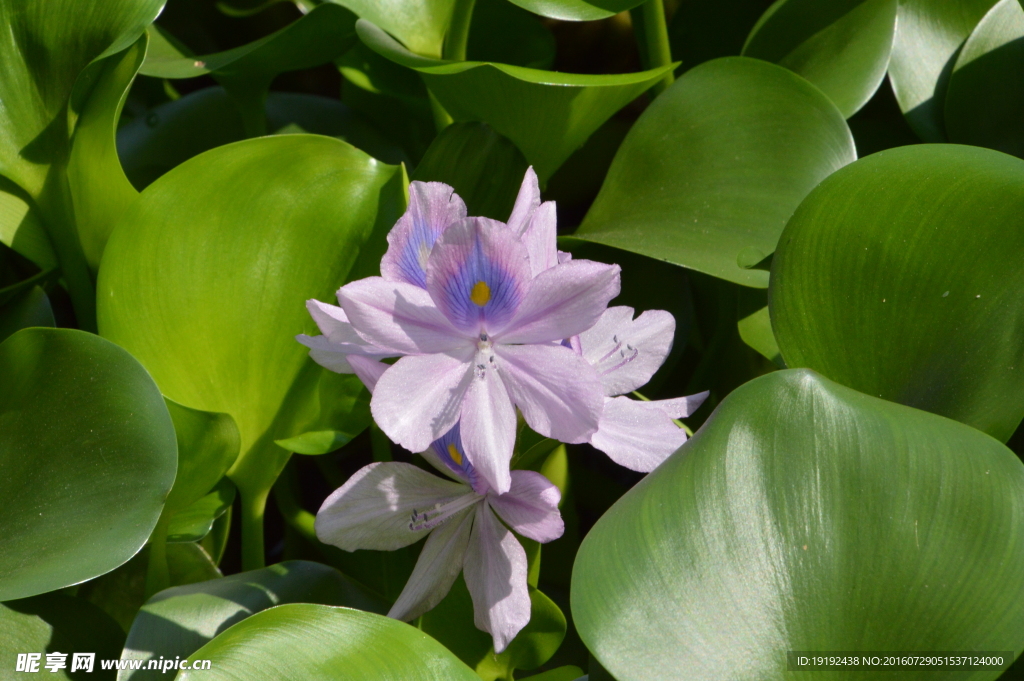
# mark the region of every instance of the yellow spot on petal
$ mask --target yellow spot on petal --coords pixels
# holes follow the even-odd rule
[[[490,289],[486,282],[482,281],[478,281],[473,287],[470,294],[470,300],[476,305],[481,307],[487,304],[490,299],[491,295]]]
[[[452,460],[459,466],[463,466],[463,457],[454,444],[448,444],[447,450]]]

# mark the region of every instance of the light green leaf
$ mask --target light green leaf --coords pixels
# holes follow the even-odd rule
[[[31,261],[45,271],[57,267],[57,259],[39,215],[38,210],[33,208],[23,190],[5,178],[0,177],[0,242]]]
[[[235,486],[226,478],[222,478],[211,492],[173,514],[168,524],[167,542],[197,542],[206,537],[211,531],[215,521],[223,515],[231,506],[235,497]]]
[[[50,593],[30,598],[0,603],[0,665],[7,678],[25,677],[15,671],[18,653],[42,653],[37,672],[52,680],[88,679],[100,681],[113,681],[116,672],[101,669],[99,659],[117,659],[124,644],[125,635],[118,625],[104,612],[87,601],[60,593]],[[90,652],[96,655],[92,673],[80,671],[70,674],[74,652]],[[52,672],[45,668],[49,651],[66,653],[66,668]]]
[[[542,16],[565,21],[594,21],[608,18],[643,4],[644,0],[509,0],[517,5]]]
[[[932,651],[951,650],[1020,651],[1024,646],[1024,491],[1024,466],[1013,453],[991,437],[954,421],[856,392],[807,370],[786,370],[757,378],[732,392],[686,445],[626,494],[594,526],[583,541],[572,575],[573,619],[587,647],[618,681],[673,678],[683,668],[691,681],[754,678],[765,681],[788,679],[785,651]],[[900,679],[933,679],[935,671],[902,669]],[[849,670],[817,671],[814,676],[827,681],[850,678]],[[857,671],[857,679],[891,678],[891,671]],[[973,671],[971,679],[996,679],[1000,670]]]
[[[4,549],[0,556],[0,601],[20,598],[58,589],[103,574],[126,562],[145,544],[158,519],[175,474],[176,448],[173,427],[157,387],[143,368],[126,351],[94,335],[75,330],[34,328],[21,330],[0,344],[0,373],[5,384],[0,396],[0,513],[0,527],[4,527]]]
[[[350,9],[358,16],[383,28],[403,42],[413,52],[432,57],[441,57],[445,35],[452,17],[455,0],[329,0]]]
[[[361,19],[355,26],[360,39],[373,50],[394,62],[418,71],[431,92],[456,121],[482,121],[513,142],[524,154],[543,182],[606,120],[661,79],[674,65],[637,73],[612,75],[583,75],[552,72],[487,62],[450,62],[422,57],[407,50],[374,24]]]
[[[31,327],[52,327],[56,326],[49,300],[43,290],[38,286],[34,286],[13,299],[0,306],[0,342],[21,329]]]
[[[908,122],[921,139],[930,142],[946,141],[943,112],[949,75],[958,51],[979,21],[998,0],[957,0],[949,2],[936,2],[932,0],[901,0],[899,4],[895,37],[889,68],[889,77],[898,102]]]
[[[218,148],[187,161],[153,183],[140,196],[112,235],[98,280],[100,332],[132,352],[152,374],[165,396],[193,409],[231,414],[240,432],[241,454],[229,473],[247,504],[267,492],[289,456],[273,442],[315,429],[322,410],[331,408],[335,400],[352,400],[363,388],[353,380],[331,383],[341,391],[325,397],[318,392],[322,370],[294,338],[297,333],[318,333],[304,305],[307,299],[330,300],[337,289],[349,279],[369,275],[386,248],[385,236],[405,206],[400,169],[381,164],[345,143],[321,136],[284,135],[245,141]]]
[[[322,564],[304,561],[287,561],[267,568],[191,585],[174,587],[156,594],[144,605],[133,623],[121,658],[127,660],[148,660],[162,656],[166,658],[187,657],[233,625],[256,613],[280,604],[302,602],[330,605],[341,605],[380,612],[386,611],[386,605],[375,600],[338,571]],[[161,678],[161,672],[140,670],[120,672],[120,681]]]
[[[407,624],[376,614],[351,609],[308,604],[290,604],[276,607],[254,615],[235,625],[195,652],[189,659],[211,660],[211,669],[179,672],[179,681],[216,681],[255,677],[272,667],[279,681],[307,681],[314,678],[329,681],[480,681],[476,675],[438,642]]]
[[[1000,0],[985,16],[973,31],[961,50],[949,80],[945,109],[945,122],[950,141],[990,148],[1024,158],[1024,122],[1021,117],[1024,104],[1024,10],[1017,0]]]
[[[773,263],[770,299],[772,322],[784,360],[789,367],[808,367],[859,391],[957,419],[1006,441],[1024,416],[1024,268],[1024,161],[989,150],[955,145],[916,145],[873,154],[827,179],[804,201],[786,228]]]
[[[822,90],[836,105],[847,119],[857,112],[872,96],[884,79],[888,65],[896,26],[897,0],[778,0],[761,18],[751,32],[743,49],[743,55],[763,59],[787,67],[805,78]]]
[[[166,513],[172,515],[200,500],[215,487],[239,454],[239,432],[231,416],[227,414],[206,412],[183,406],[168,398],[164,398],[174,424],[178,448],[178,467],[174,486],[165,503]]]
[[[856,158],[852,136],[840,112],[819,90],[784,68],[749,58],[734,57],[714,60],[688,71],[650,105],[627,135],[614,160],[599,194],[575,236],[656,258],[748,286],[765,288],[769,273],[743,266],[772,254],[787,219],[806,194],[825,177]]]

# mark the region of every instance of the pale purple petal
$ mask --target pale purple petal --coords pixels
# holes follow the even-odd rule
[[[463,201],[450,186],[439,182],[414,182],[409,185],[409,207],[388,234],[389,247],[381,262],[381,273],[384,280],[408,283],[422,288],[426,287],[426,264],[431,250],[441,233],[452,223],[466,217],[468,211]]]
[[[511,214],[507,223],[509,227],[515,234],[520,235],[526,227],[530,218],[541,202],[538,178],[531,165],[525,173],[523,181]]]
[[[595,371],[585,360],[570,349],[561,345],[534,345],[506,346],[495,346],[501,374],[510,396],[531,428],[542,435],[569,443],[586,442],[597,429],[603,406],[603,391]]]
[[[465,580],[474,605],[474,620],[476,627],[491,634],[495,652],[501,653],[530,620],[531,606],[527,581],[527,558],[524,550],[512,533],[499,522],[486,503],[478,506],[464,565]]]
[[[459,419],[463,400],[472,377],[471,364],[475,350],[468,348],[453,353],[403,357],[385,371],[376,384],[371,402],[371,412],[375,421],[392,441],[413,452],[420,452],[452,428]]]
[[[433,608],[446,596],[462,569],[475,515],[473,509],[465,509],[432,531],[423,546],[411,576],[388,614],[389,617],[407,621],[414,619]]]
[[[367,464],[324,501],[316,517],[315,530],[320,540],[348,551],[364,549],[393,550],[412,544],[429,532],[429,528],[415,530],[411,528],[414,513],[451,503],[474,494],[468,486],[443,479],[409,464],[397,462]]]
[[[389,282],[377,277],[369,277],[346,285],[339,290],[338,298],[346,314],[365,341],[381,350],[401,354],[420,354],[442,352],[467,345],[465,334],[459,334],[437,308],[425,290],[404,282]]]
[[[624,394],[636,390],[646,384],[663,363],[671,350],[675,331],[675,321],[671,313],[661,310],[647,310],[634,320],[632,307],[617,306],[609,308],[592,328],[580,334],[580,342],[584,357],[594,366],[600,376],[606,395],[611,396]]]
[[[620,269],[618,265],[608,265],[587,260],[575,260],[543,271],[533,281],[515,317],[500,336],[501,343],[538,343],[560,341],[585,331],[596,324],[606,309],[609,301],[618,295],[620,287]]]
[[[516,313],[529,288],[531,276],[527,250],[516,235],[503,223],[485,218],[468,218],[451,225],[434,246],[427,265],[427,289],[436,306],[457,329],[474,337],[484,333],[493,335],[504,329]]]
[[[345,374],[353,373],[353,369],[347,358],[352,355],[351,346],[332,344],[325,335],[315,336],[309,336],[305,334],[299,334],[294,339],[310,349],[309,356],[318,364],[332,371]]]
[[[709,391],[705,391],[700,393],[684,397],[652,401],[649,403],[654,405],[673,419],[678,419],[690,416],[699,408],[709,395]]]
[[[555,203],[550,201],[541,204],[531,217],[521,234],[521,238],[529,254],[532,275],[536,276],[541,272],[551,268],[558,264],[557,235],[557,220]]]
[[[561,494],[558,488],[540,473],[527,470],[512,470],[511,490],[500,496],[493,493],[488,496],[488,502],[501,519],[519,534],[542,543],[546,543],[561,537],[564,531],[564,524],[559,511]]]
[[[377,382],[383,374],[391,366],[374,359],[358,355],[350,355],[349,362],[353,371],[360,379],[370,393],[373,393]]]
[[[664,406],[657,401],[643,402],[623,397],[607,398],[598,431],[589,439],[592,445],[605,453],[615,462],[634,471],[645,472],[651,471],[683,445],[687,438],[686,432],[675,424]],[[678,406],[668,408],[675,413],[679,412]]]
[[[500,375],[493,355],[489,352],[478,352],[472,368],[472,381],[466,395],[462,410],[461,435],[466,454],[476,471],[491,488],[500,494],[507,491],[511,483],[509,469],[516,436],[516,414],[508,393]]]

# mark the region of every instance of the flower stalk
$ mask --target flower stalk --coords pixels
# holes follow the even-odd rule
[[[644,67],[650,69],[666,66],[672,63],[671,47],[669,41],[665,9],[663,0],[647,0],[641,7],[630,11]],[[651,93],[656,97],[666,90],[675,80],[671,70],[656,84],[651,89]]]

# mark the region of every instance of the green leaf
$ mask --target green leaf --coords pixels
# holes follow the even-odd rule
[[[334,4],[326,3],[316,7],[301,18],[270,35],[238,48],[203,56],[194,56],[185,48],[155,27],[149,30],[152,47],[140,71],[144,75],[172,79],[191,78],[208,74],[217,79],[239,105],[245,127],[250,136],[266,132],[264,105],[271,82],[281,73],[308,68],[332,61],[348,50],[355,42],[353,26],[356,18],[352,13]]]
[[[515,145],[483,123],[454,123],[446,128],[436,137],[413,174],[412,179],[425,182],[438,181],[451,185],[466,203],[469,215],[480,215],[503,221],[508,219],[528,166],[524,156]]]
[[[932,0],[900,0],[897,18],[897,28],[889,68],[889,75],[895,95],[907,121],[921,139],[931,142],[946,141],[943,112],[949,75],[958,51],[979,21],[998,0],[957,0],[953,2],[936,2]]]
[[[226,478],[222,478],[212,491],[174,514],[168,523],[167,542],[197,542],[206,537],[211,531],[215,521],[223,515],[231,506],[235,497],[235,486]]]
[[[703,0],[682,0],[672,16],[669,31],[673,57],[681,61],[684,69],[689,69],[701,63],[720,57],[740,55],[747,37],[762,15],[773,4],[771,0],[716,0],[715,4]]]
[[[156,107],[123,126],[118,132],[118,149],[126,174],[134,185],[141,190],[168,171],[202,152],[244,139],[245,135],[240,114],[222,87],[211,87],[202,89]],[[271,91],[266,102],[268,129],[275,132],[291,124],[296,124],[308,132],[336,137],[387,163],[397,164],[407,160],[400,148],[386,140],[374,127],[337,100],[311,95]]]
[[[643,113],[620,147],[597,198],[575,236],[656,258],[748,286],[765,288],[769,273],[743,267],[738,260],[757,262],[772,253],[787,219],[806,194],[825,177],[856,158],[852,136],[840,112],[821,92],[791,71],[759,60],[734,56],[708,62],[685,73]]]
[[[386,612],[387,606],[368,595],[338,571],[322,564],[305,561],[288,561],[259,570],[247,572],[215,580],[167,589],[155,595],[144,605],[132,625],[122,658],[126,660],[148,660],[162,656],[166,658],[187,657],[212,640],[218,634],[251,615],[280,604],[301,602],[348,606],[378,612]],[[121,681],[161,678],[161,672],[143,669],[121,675]]]
[[[339,374],[326,370],[321,372],[316,393],[317,402],[314,408],[319,412],[316,420],[306,425],[306,431],[299,435],[274,441],[278,446],[288,451],[309,455],[325,454],[344,446],[372,423],[369,406],[370,396],[359,378],[352,374]]]
[[[519,8],[507,0],[475,0],[467,47],[467,59],[474,61],[490,61],[538,69],[548,69],[553,65],[556,51],[554,35],[533,15]]]
[[[450,62],[422,57],[410,52],[374,24],[361,19],[355,26],[361,40],[380,55],[420,73],[429,90],[456,121],[482,121],[513,142],[523,153],[543,182],[613,114],[659,81],[674,65],[637,73],[610,75],[586,75],[551,72],[488,62]]]
[[[761,18],[751,32],[744,46],[743,55],[763,59],[789,68],[820,88],[836,105],[847,119],[857,112],[872,96],[884,79],[888,65],[896,26],[897,0],[778,0]]]
[[[0,342],[21,329],[31,327],[52,327],[56,326],[49,300],[43,290],[38,286],[34,286],[0,307]]]
[[[224,413],[212,413],[189,408],[164,398],[174,424],[178,448],[178,467],[174,485],[165,503],[167,514],[174,514],[198,501],[208,494],[218,483],[237,457],[240,445],[239,432],[232,417]]]
[[[782,357],[772,330],[769,310],[766,306],[741,318],[738,322],[738,329],[741,339],[749,346],[765,357],[778,365],[782,365]]]
[[[0,664],[10,679],[20,675],[15,672],[18,653],[41,653],[38,669],[47,679],[114,681],[117,672],[101,669],[100,659],[117,659],[125,641],[124,632],[107,614],[87,601],[60,593],[49,593],[30,598],[0,603]],[[96,654],[92,672],[81,670],[71,673],[74,652]],[[55,672],[46,669],[46,653],[64,652],[66,668]]]
[[[861,394],[806,370],[786,370],[758,378],[733,391],[685,446],[622,497],[586,535],[574,568],[572,592],[573,619],[586,646],[619,681],[673,677],[684,668],[689,679],[787,679],[786,650],[853,651],[1022,650],[1024,642],[1024,541],[1024,466],[1010,450],[981,432],[939,416]],[[934,679],[934,672],[902,670],[900,679]],[[815,679],[847,679],[849,671],[817,671]],[[858,679],[892,678],[891,671],[862,671]],[[1000,671],[975,671],[971,678],[995,679]]]
[[[581,678],[585,679],[584,672],[580,668],[570,665],[560,667],[535,675],[524,677],[524,681],[576,681]]]
[[[309,298],[328,300],[349,279],[368,275],[386,248],[385,236],[405,206],[400,169],[381,164],[345,143],[321,136],[284,135],[245,141],[218,148],[183,163],[148,187],[114,230],[98,279],[101,334],[124,346],[147,367],[166,397],[191,408],[232,415],[241,437],[240,456],[229,473],[247,504],[267,492],[289,456],[273,442],[315,429],[320,413],[336,400],[351,400],[363,387],[353,380],[330,383],[340,391],[325,397],[318,392],[323,371],[294,338],[297,333],[318,333],[304,305]]]
[[[536,14],[549,18],[567,21],[593,21],[608,18],[643,4],[644,0],[509,0],[515,4]]]
[[[0,242],[36,264],[44,270],[57,268],[57,260],[37,209],[32,208],[30,201],[22,190],[4,177],[0,177]]]
[[[0,396],[0,513],[0,527],[4,527],[4,549],[0,556],[0,600],[15,599],[58,589],[100,575],[127,561],[145,544],[158,519],[175,474],[176,450],[173,426],[156,385],[139,363],[121,348],[96,336],[76,330],[34,328],[21,330],[0,344],[0,373],[5,384]]]
[[[961,50],[949,80],[945,109],[945,122],[950,141],[991,148],[1024,158],[1024,122],[1020,119],[1024,105],[1024,82],[1020,79],[1024,65],[1024,10],[1017,0],[1000,0],[985,16],[973,31]]]
[[[440,57],[446,33],[452,16],[455,0],[329,0],[352,10],[356,15],[381,27],[399,39],[412,51],[430,57]]]
[[[270,667],[279,681],[306,681],[313,678],[327,681],[480,681],[477,676],[439,643],[407,624],[380,615],[351,609],[308,604],[290,604],[276,607],[254,615],[237,624],[197,651],[189,659],[211,660],[211,669],[179,672],[180,681],[257,678]]]
[[[989,150],[955,145],[916,145],[873,154],[827,179],[804,201],[786,228],[773,264],[770,299],[773,328],[784,358],[789,367],[808,367],[861,392],[933,412],[967,423],[1005,442],[1024,416],[1024,271],[1020,266],[1024,253],[1024,161]]]
[[[530,621],[501,654],[495,654],[491,636],[475,627],[473,602],[461,574],[445,598],[433,609],[422,616],[420,628],[436,639],[476,671],[480,679],[487,681],[510,679],[515,669],[532,670],[545,663],[559,648],[566,632],[566,620],[560,609],[546,595],[534,588],[530,587],[531,609]]]

